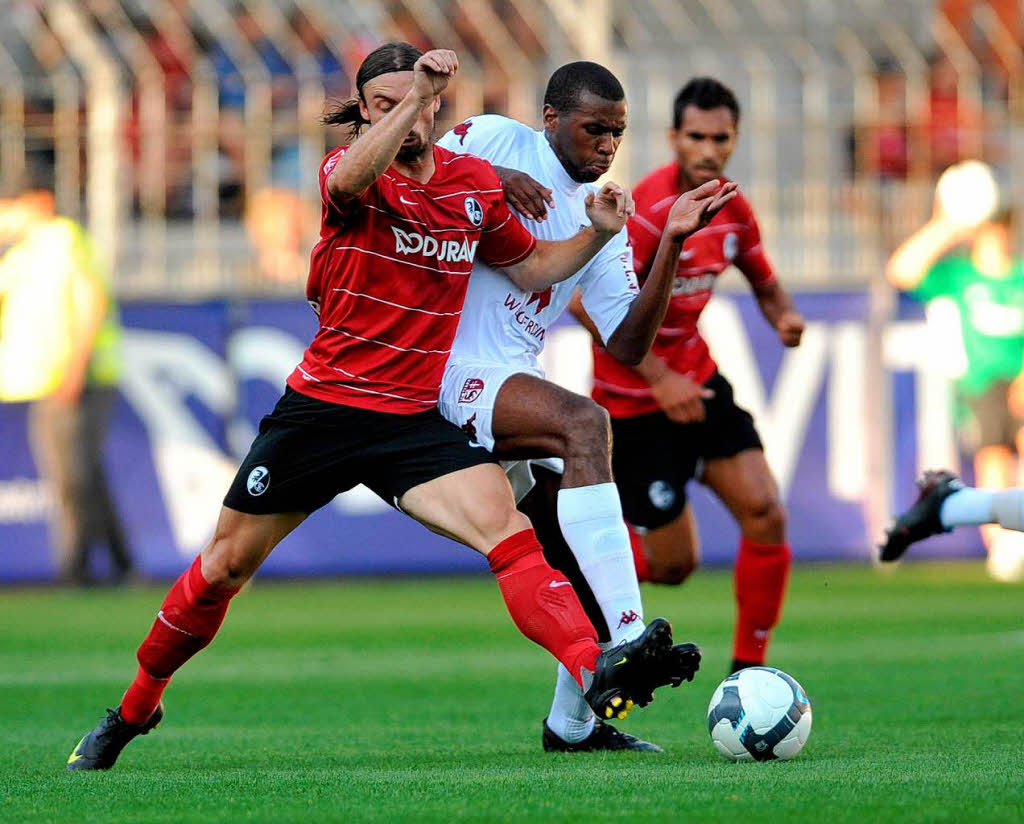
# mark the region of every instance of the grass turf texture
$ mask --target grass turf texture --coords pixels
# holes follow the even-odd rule
[[[730,764],[715,755],[705,725],[706,705],[728,662],[733,607],[728,571],[704,571],[682,589],[646,588],[647,613],[672,617],[679,640],[695,639],[705,647],[705,665],[693,685],[662,691],[654,705],[631,716],[623,728],[663,744],[668,754],[545,754],[540,749],[540,722],[549,705],[554,663],[515,632],[490,579],[260,583],[235,601],[218,641],[185,667],[167,693],[168,716],[155,732],[132,743],[110,773],[66,774],[63,763],[80,736],[117,700],[133,670],[132,653],[165,590],[73,592],[8,591],[0,599],[0,675],[0,817],[5,821],[492,821],[627,819],[633,822],[703,820],[830,821],[1020,821],[1024,805],[1022,782],[1022,588],[986,581],[980,564],[918,565],[883,574],[867,568],[804,565],[795,571],[785,618],[774,643],[772,661],[800,680],[814,704],[814,730],[805,751],[792,763]]]

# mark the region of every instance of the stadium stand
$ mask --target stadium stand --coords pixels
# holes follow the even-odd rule
[[[780,267],[796,286],[833,288],[877,282],[889,250],[928,214],[935,173],[963,156],[984,158],[1020,198],[1023,112],[1020,20],[1012,2],[893,0],[885,3],[886,26],[877,26],[883,0],[831,4],[753,0],[402,0],[388,3],[312,0],[79,0],[7,1],[11,24],[0,31],[0,187],[6,194],[31,185],[54,189],[61,212],[84,219],[115,265],[117,289],[126,296],[292,293],[302,280],[317,207],[311,171],[326,149],[341,138],[317,124],[326,104],[350,93],[351,68],[374,43],[391,37],[454,47],[463,58],[463,72],[443,114],[443,126],[480,111],[499,111],[534,121],[542,78],[558,63],[584,56],[607,63],[623,75],[631,105],[631,133],[613,173],[628,184],[663,159],[667,100],[692,73],[716,74],[736,89],[744,107],[744,134],[732,171],[757,204]]]

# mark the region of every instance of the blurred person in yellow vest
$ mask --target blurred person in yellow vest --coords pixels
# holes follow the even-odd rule
[[[78,223],[55,214],[53,196],[47,192],[31,192],[0,203],[0,305],[0,402],[30,402],[29,426],[34,456],[41,475],[50,481],[54,504],[51,524],[59,574],[65,581],[88,585],[94,580],[90,565],[91,550],[103,545],[111,554],[114,581],[121,581],[133,571],[132,560],[106,477],[103,461],[103,445],[121,368],[120,343],[121,332],[109,278],[86,231]]]

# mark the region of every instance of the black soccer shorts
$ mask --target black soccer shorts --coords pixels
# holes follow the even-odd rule
[[[471,446],[468,435],[444,419],[436,408],[410,415],[400,415],[334,404],[304,395],[288,387],[272,412],[261,420],[259,432],[234,479],[224,501],[225,507],[251,514],[294,512],[311,513],[358,484],[364,484],[393,507],[410,488],[450,473],[481,464],[497,462],[486,449]]]
[[[701,462],[734,456],[746,450],[763,448],[751,415],[735,403],[732,385],[718,372],[704,384],[716,394],[705,402],[706,417],[704,422],[685,424],[673,422],[662,411],[612,420],[613,442],[612,465],[626,520],[632,525],[647,529],[657,529],[675,520],[686,506],[686,483],[695,477]]]

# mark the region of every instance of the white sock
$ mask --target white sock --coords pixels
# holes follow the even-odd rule
[[[612,644],[601,644],[603,648],[640,636],[644,627],[642,606],[628,533],[623,520],[620,500],[614,482],[558,491],[558,517],[563,536],[573,553],[600,607],[611,634]],[[559,665],[553,700],[547,721],[549,728],[562,739],[570,743],[582,741],[592,733],[596,719],[579,686],[566,669]]]
[[[562,533],[598,603],[610,631],[613,645],[638,637],[644,629],[643,610],[630,542],[615,484],[610,482],[558,491],[557,514]]]
[[[943,502],[940,509],[940,519],[944,527],[951,528],[959,526],[978,525],[992,523],[996,520],[993,511],[993,492],[988,490],[966,487],[949,495]]]
[[[590,707],[584,699],[582,690],[569,672],[563,665],[559,663],[553,700],[547,720],[548,727],[558,736],[568,743],[577,743],[587,738],[593,731],[596,717]]]
[[[1006,529],[1017,531],[1024,531],[1024,488],[1012,488],[991,493],[992,497],[992,513],[996,522]]]

